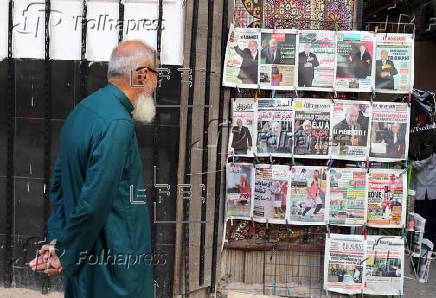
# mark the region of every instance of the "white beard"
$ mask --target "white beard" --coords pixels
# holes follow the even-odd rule
[[[152,96],[141,93],[138,98],[134,109],[132,115],[133,119],[144,123],[150,123],[153,121],[156,111],[154,100]]]

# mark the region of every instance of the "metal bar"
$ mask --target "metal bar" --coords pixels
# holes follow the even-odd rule
[[[88,64],[88,63],[86,59],[87,41],[87,0],[83,0],[83,4],[82,21],[81,19],[82,25],[81,29],[82,31],[82,35],[81,44],[82,42],[81,51],[80,71],[81,85],[81,99],[85,98],[88,94],[87,87]]]
[[[119,18],[118,16],[119,22],[118,21],[119,26],[119,30],[118,35],[119,33],[118,40],[120,43],[123,39],[124,20],[124,0],[119,0]]]
[[[5,212],[6,220],[5,253],[4,286],[7,287],[11,287],[13,278],[13,268],[12,270],[13,257],[12,253],[14,244],[13,240],[14,218],[14,153],[15,131],[15,63],[12,56],[13,28],[13,0],[9,0],[8,45],[8,102],[8,112],[7,121],[8,125],[7,136],[7,165],[6,208]]]
[[[45,0],[45,22],[44,26],[45,48],[45,110],[44,133],[44,182],[45,186],[43,195],[44,213],[44,239],[47,239],[48,232],[47,221],[50,211],[49,196],[48,198],[50,183],[51,150],[51,131],[50,127],[51,109],[51,73],[50,50],[50,41],[49,26],[51,10],[51,4],[50,0]],[[42,288],[41,290],[43,294],[48,294],[50,286],[50,278],[45,274],[42,280]]]

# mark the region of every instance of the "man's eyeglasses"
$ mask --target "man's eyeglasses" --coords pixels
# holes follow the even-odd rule
[[[139,67],[134,71],[139,71],[146,68],[152,72],[156,74],[159,74],[157,73],[159,72],[154,69],[147,66],[141,66],[143,67]]]

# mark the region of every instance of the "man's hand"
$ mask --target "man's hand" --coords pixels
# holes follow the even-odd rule
[[[39,251],[38,250],[39,255],[29,263],[29,267],[34,271],[43,271],[50,276],[61,273],[63,269],[59,259],[55,251],[55,246],[56,240],[54,240],[49,244],[43,245]]]

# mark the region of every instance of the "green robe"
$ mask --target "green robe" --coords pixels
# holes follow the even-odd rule
[[[149,208],[145,196],[143,173],[133,121],[131,115],[133,107],[129,100],[122,91],[112,84],[108,84],[85,99],[69,114],[62,128],[60,139],[60,149],[51,181],[50,198],[52,209],[48,222],[48,240],[57,239],[55,247],[64,270],[65,297],[90,298],[110,298],[114,297],[149,298],[153,297],[153,266],[156,262],[152,255]]]

